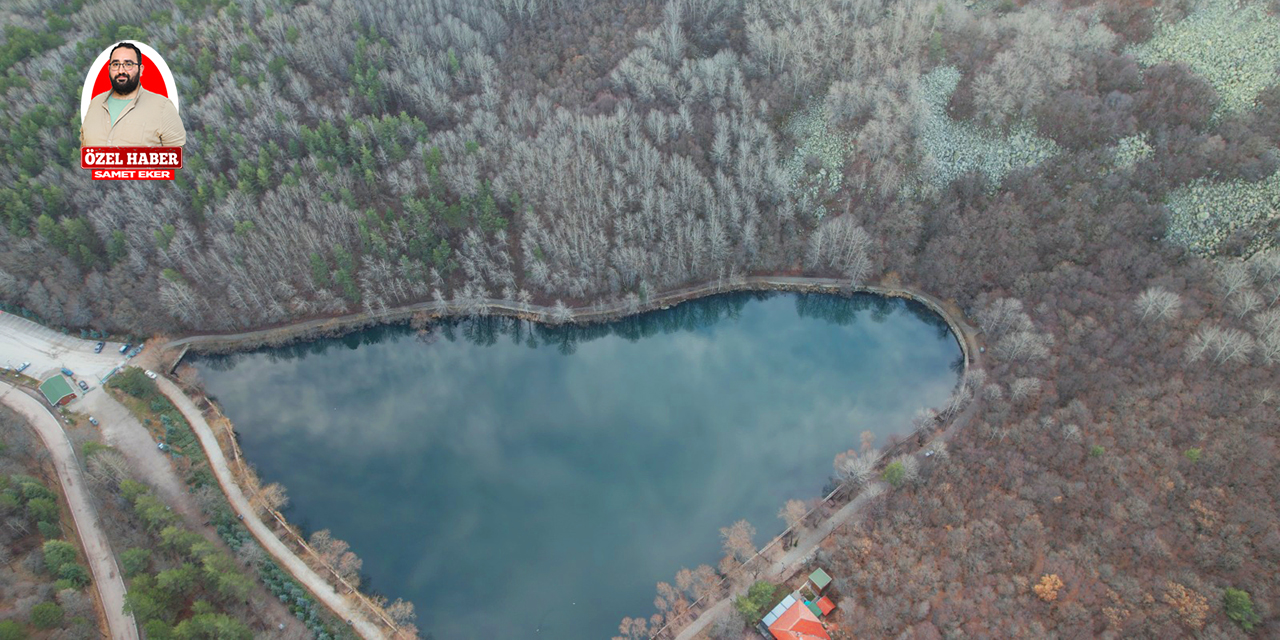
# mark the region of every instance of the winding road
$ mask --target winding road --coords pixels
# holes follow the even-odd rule
[[[113,552],[99,524],[96,512],[88,495],[78,459],[72,445],[55,416],[38,400],[25,391],[5,382],[0,382],[0,401],[25,417],[34,428],[50,453],[80,540],[87,559],[112,638],[118,640],[139,640],[139,634],[133,615],[125,613],[123,608],[126,589]]]

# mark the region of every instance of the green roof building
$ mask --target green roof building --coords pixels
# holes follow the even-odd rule
[[[66,404],[76,397],[74,392],[71,386],[63,376],[59,375],[55,375],[44,382],[39,387],[40,390],[51,405],[56,406]]]
[[[809,575],[809,580],[820,593],[831,582],[831,578],[823,569],[818,568]]]

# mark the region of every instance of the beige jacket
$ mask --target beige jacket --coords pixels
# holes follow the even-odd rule
[[[106,99],[113,93],[109,90],[92,98],[81,128],[81,146],[184,146],[186,137],[185,130],[176,108],[168,98],[139,87],[135,97],[112,126]]]

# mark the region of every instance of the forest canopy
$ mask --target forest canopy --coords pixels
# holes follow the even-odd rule
[[[974,0],[685,0],[618,2],[499,0],[348,1],[192,0],[120,3],[4,0],[0,61],[0,301],[55,327],[124,333],[227,331],[440,299],[473,309],[481,299],[576,306],[646,299],[681,286],[753,274],[805,274],[910,286],[950,301],[973,317],[1005,318],[983,330],[990,352],[985,381],[971,390],[979,416],[919,477],[881,498],[883,515],[840,533],[827,561],[842,578],[854,635],[941,634],[1234,633],[1273,627],[1280,545],[1275,470],[1276,362],[1280,357],[1280,261],[1273,249],[1280,201],[1280,6],[1272,0]],[[177,82],[188,139],[183,167],[174,183],[92,182],[77,160],[79,90],[91,60],[125,37],[145,42],[164,55]],[[1032,589],[1057,581],[1052,601]],[[667,613],[681,596],[667,585]]]

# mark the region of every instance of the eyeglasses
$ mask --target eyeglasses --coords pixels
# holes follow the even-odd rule
[[[131,71],[136,67],[141,67],[140,63],[136,63],[132,61],[112,61],[109,66],[112,71],[116,71],[122,69],[122,68],[127,71]]]

